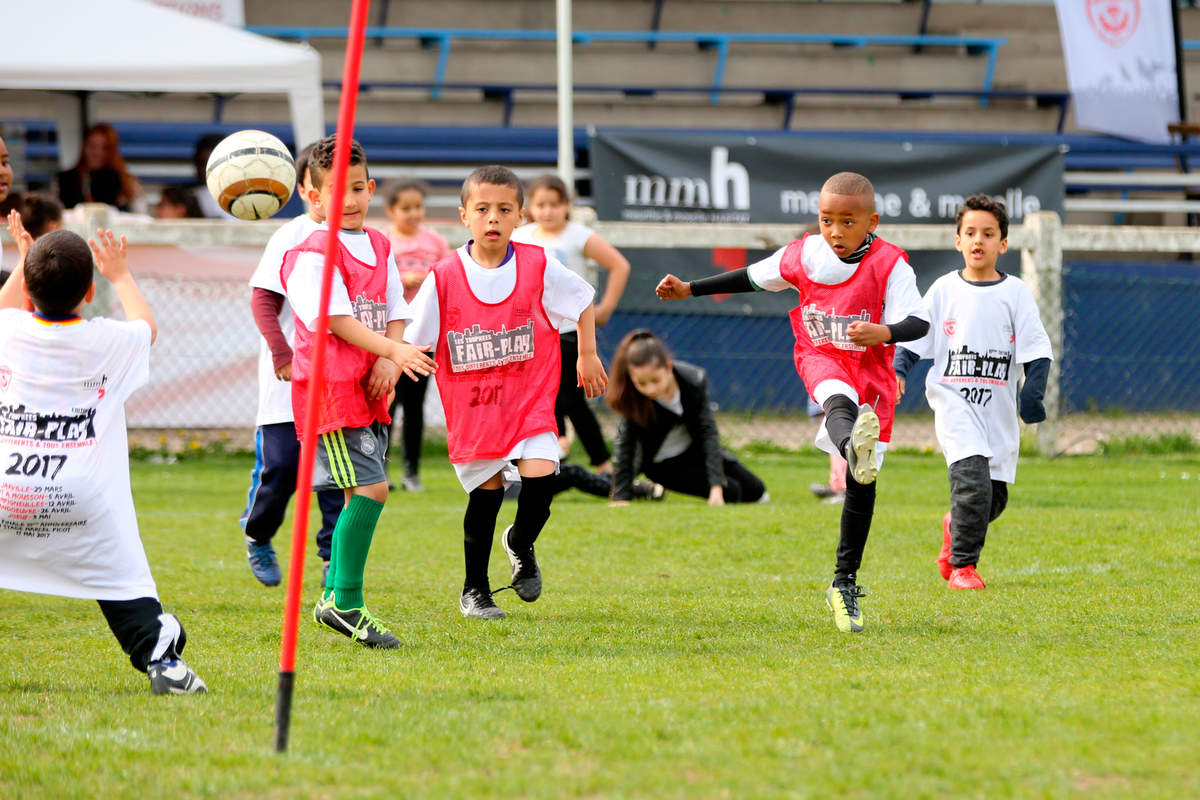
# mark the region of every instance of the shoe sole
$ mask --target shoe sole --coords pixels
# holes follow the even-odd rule
[[[528,603],[536,601],[540,596],[542,589],[542,582],[540,576],[540,565],[537,578],[528,578],[518,582],[514,577],[512,584],[514,591],[521,600]],[[504,531],[501,538],[502,545],[510,562],[510,566],[515,574],[517,567],[517,561],[514,551],[510,548],[508,540],[513,526],[509,525]]]
[[[829,609],[834,615],[835,626],[840,632],[847,633],[855,633],[862,632],[864,625],[863,623],[854,623],[847,614],[845,618],[845,626],[843,626],[843,617],[840,616],[834,605],[832,598],[831,590],[827,590],[825,597],[826,604]]]
[[[852,429],[850,444],[855,456],[855,463],[852,476],[859,484],[865,485],[875,482],[879,469],[875,459],[875,447],[879,439],[880,425],[878,417],[873,411],[865,410],[859,414]]]

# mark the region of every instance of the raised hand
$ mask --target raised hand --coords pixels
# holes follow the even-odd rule
[[[10,211],[7,220],[7,226],[10,235],[16,243],[22,262],[33,243],[33,238],[24,227],[22,218],[18,210],[14,209]]]
[[[115,283],[121,278],[129,274],[126,237],[121,236],[119,242],[111,230],[98,229],[96,239],[89,239],[88,244],[91,250],[98,271],[111,282]]]

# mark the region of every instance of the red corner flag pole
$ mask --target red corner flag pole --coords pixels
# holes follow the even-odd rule
[[[353,134],[361,63],[369,0],[353,0],[347,43],[335,147],[330,204],[327,210],[327,228],[333,235],[327,237],[319,305],[320,312],[316,322],[310,384],[303,431],[296,494],[296,502],[281,646],[276,716],[276,752],[284,752],[287,748],[290,725],[298,625],[316,446],[315,423],[324,380],[324,364],[327,340],[333,259],[338,245],[336,232],[340,231],[351,141]]]

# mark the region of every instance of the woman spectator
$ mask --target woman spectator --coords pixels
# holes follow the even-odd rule
[[[144,193],[138,181],[128,170],[120,151],[119,138],[115,129],[107,123],[98,123],[87,130],[78,162],[72,169],[58,173],[57,180],[60,198],[65,208],[71,208],[82,202],[105,203],[124,211],[141,210],[144,205]]]

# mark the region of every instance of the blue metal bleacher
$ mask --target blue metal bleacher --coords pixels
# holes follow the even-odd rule
[[[731,46],[736,44],[825,45],[836,47],[900,46],[921,49],[928,47],[964,48],[968,54],[985,54],[986,64],[979,100],[985,107],[992,89],[998,50],[1007,42],[1006,37],[926,35],[872,35],[821,33],[694,32],[658,31],[580,30],[572,33],[572,42],[582,45],[603,42],[623,42],[644,43],[650,46],[662,43],[686,43],[716,51],[716,56],[711,84],[704,88],[714,104],[725,89],[724,76]],[[455,40],[555,41],[557,31],[544,29],[498,29],[367,27],[366,36],[372,39],[408,38],[417,40],[425,47],[437,47],[437,60],[431,95],[436,99],[445,85],[452,44]],[[324,38],[345,39],[349,29],[341,27],[268,26],[247,26],[246,30],[257,34],[302,41]]]

